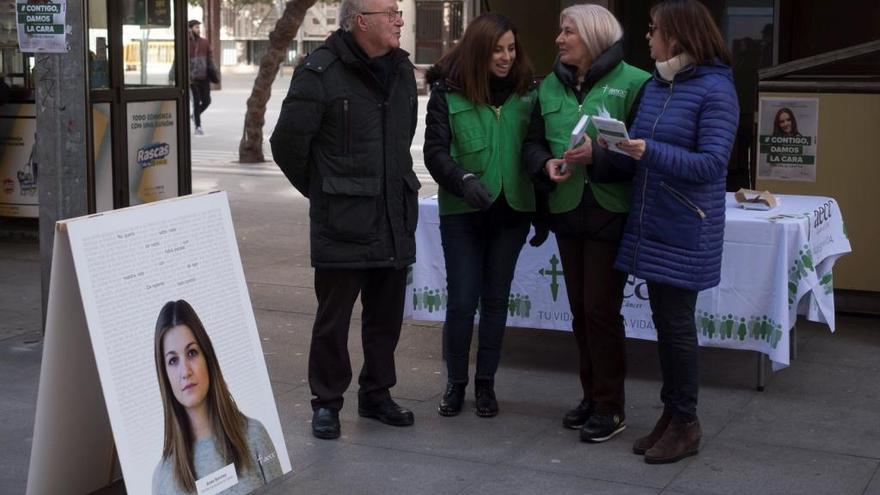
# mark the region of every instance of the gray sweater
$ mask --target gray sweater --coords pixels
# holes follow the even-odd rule
[[[266,484],[282,474],[280,462],[273,443],[266,430],[259,421],[246,417],[246,437],[253,467],[245,471],[237,473],[238,483],[221,493],[225,494],[247,494]],[[193,459],[194,475],[197,480],[222,468],[227,465],[215,446],[213,437],[196,441],[193,445]],[[184,493],[174,479],[173,468],[170,458],[163,458],[154,470],[152,481],[152,494],[157,495],[175,495]]]

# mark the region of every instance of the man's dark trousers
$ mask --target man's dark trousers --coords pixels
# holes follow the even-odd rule
[[[193,98],[193,118],[196,127],[201,127],[201,121],[200,116],[211,103],[210,88],[210,81],[206,79],[192,80],[190,86]]]
[[[318,308],[313,328],[309,362],[309,381],[313,398],[312,403],[313,409],[324,407],[340,410],[343,404],[343,395],[353,378],[348,350],[348,333],[353,306],[359,294],[362,302],[362,339],[364,362],[359,378],[359,401],[376,402],[390,397],[388,390],[396,384],[394,353],[399,339],[402,321],[407,269],[384,268],[366,269],[334,269],[316,268],[314,282]]]

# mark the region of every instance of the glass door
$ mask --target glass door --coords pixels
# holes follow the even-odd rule
[[[156,201],[191,193],[191,181],[188,108],[188,66],[186,42],[186,0],[88,0],[89,83],[92,114],[91,136],[92,154],[93,211],[100,211]]]

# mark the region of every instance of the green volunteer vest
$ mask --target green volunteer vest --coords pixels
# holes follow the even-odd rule
[[[500,108],[482,104],[475,105],[458,92],[446,93],[451,134],[450,155],[463,169],[475,175],[486,186],[494,201],[503,190],[505,199],[512,209],[524,212],[535,212],[535,202],[533,186],[521,164],[521,147],[526,135],[536,92],[532,91],[524,95],[513,93]],[[440,215],[472,212],[477,211],[469,206],[461,199],[441,188],[438,195],[439,211]]]
[[[552,73],[544,79],[538,90],[538,96],[545,125],[545,135],[554,157],[561,158],[568,147],[572,130],[582,115],[597,115],[606,113],[616,119],[626,121],[641,87],[650,75],[646,72],[622,62],[594,84],[582,104],[578,104],[575,94]],[[550,196],[550,213],[562,213],[576,209],[584,193],[584,184],[588,181],[584,167],[574,165],[572,177],[564,183],[558,183]],[[612,212],[626,212],[630,209],[631,182],[597,184],[590,182],[590,186],[597,201],[603,208]],[[587,133],[592,139],[596,136],[596,128],[590,122]]]

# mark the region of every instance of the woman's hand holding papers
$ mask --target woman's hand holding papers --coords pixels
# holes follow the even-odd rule
[[[550,159],[545,162],[545,171],[552,182],[559,183],[567,180],[572,176],[572,172],[570,167],[565,167],[563,172],[563,167],[566,163],[566,161],[562,159],[555,159]]]
[[[550,179],[554,182],[559,183],[566,181],[571,177],[572,173],[571,167],[576,165],[585,166],[592,162],[592,144],[590,139],[586,139],[583,143],[576,147],[566,151],[561,159],[556,158],[548,160],[545,164],[545,171]]]
[[[592,163],[592,141],[587,137],[582,144],[574,148],[567,150],[563,155],[563,161],[569,165],[587,165]]]
[[[644,139],[631,139],[629,140],[623,140],[617,143],[617,147],[635,160],[640,160],[646,149],[646,143]],[[605,146],[607,147],[607,142]]]

